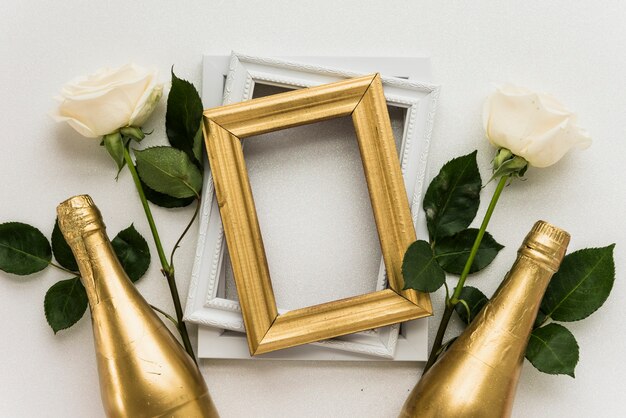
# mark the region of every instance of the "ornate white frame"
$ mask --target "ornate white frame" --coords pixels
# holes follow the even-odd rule
[[[201,325],[240,332],[245,332],[238,302],[224,298],[220,285],[224,280],[224,271],[222,267],[224,252],[223,231],[217,203],[214,198],[212,179],[207,171],[200,222],[200,232],[184,320]],[[439,88],[433,84],[389,77],[382,77],[387,103],[407,108],[407,113],[401,152],[401,166],[411,206],[413,221],[417,224],[426,166],[426,160]],[[227,82],[224,88],[223,105],[252,98],[254,82],[299,88],[323,84],[360,75],[356,73],[285,61],[234,54],[231,57]],[[398,339],[399,325],[386,327],[319,342],[312,344],[339,350],[391,359]],[[382,261],[377,283],[377,290],[386,288],[384,265]],[[220,81],[220,77],[211,77],[210,82],[215,89]],[[204,103],[212,107],[217,103]]]

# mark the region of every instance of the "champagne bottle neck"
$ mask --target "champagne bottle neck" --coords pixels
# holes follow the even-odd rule
[[[81,281],[86,290],[92,309],[104,300],[110,299],[115,293],[132,284],[128,280],[117,258],[106,233],[106,229],[99,211],[89,196],[76,196],[60,204],[57,209],[59,226],[76,259],[81,275]]]
[[[82,237],[76,239],[71,247],[76,255],[77,264],[81,273],[81,281],[87,292],[92,308],[103,301],[111,299],[116,293],[123,292],[126,287],[133,287],[116,257],[115,253],[103,227],[98,229],[93,229],[85,232]]]
[[[518,252],[519,256],[524,255],[546,268],[555,273],[558,269],[563,258],[570,240],[570,236],[567,232],[542,221],[538,221],[527,235]]]
[[[517,259],[489,302],[478,315],[451,349],[470,353],[485,364],[504,371],[515,369],[523,358],[526,345],[544,293],[552,276],[558,268],[569,241],[569,234],[544,222],[538,221],[524,240],[519,250]]]
[[[496,418],[510,417],[516,387],[520,373],[528,340],[547,285],[562,259],[569,241],[569,234],[540,220],[530,231],[520,248],[517,259],[494,295],[465,330],[422,378],[405,403],[401,416],[426,418],[445,417],[469,417]]]
[[[534,322],[544,293],[554,271],[535,259],[525,254],[519,254],[518,258],[488,304],[468,328],[468,334],[472,334],[473,338],[468,339],[465,349],[469,349],[486,363],[502,367],[503,363],[510,361],[512,366],[522,357],[530,331]]]
[[[101,230],[105,229],[100,212],[89,196],[84,195],[71,198],[61,203],[57,208],[57,212],[59,225],[68,244],[72,247],[72,243],[81,238],[90,231]]]
[[[89,300],[103,404],[108,416],[148,417],[218,417],[217,413],[208,394],[203,378],[191,359],[166,327],[139,293],[124,271],[106,234],[104,224],[96,207],[88,196],[76,196],[58,206],[59,225],[75,256]]]

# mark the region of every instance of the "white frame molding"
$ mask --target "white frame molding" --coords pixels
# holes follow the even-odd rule
[[[222,339],[230,345],[239,343],[237,336],[222,330],[245,332],[239,302],[224,298],[225,270],[223,266],[225,243],[223,230],[209,170],[206,170],[197,250],[185,313],[185,320],[199,325],[221,329]],[[406,116],[400,154],[401,167],[411,208],[414,224],[418,224],[423,185],[426,172],[426,161],[439,90],[438,86],[417,81],[383,76],[382,80],[388,105],[406,108]],[[243,101],[252,98],[255,83],[267,84],[293,88],[303,88],[332,82],[361,75],[357,73],[286,61],[233,54],[230,59],[226,85],[220,85],[223,81],[222,71],[214,71],[211,77],[204,77],[205,93],[223,89],[223,103],[217,103],[204,97],[206,107]],[[313,343],[321,348],[330,348],[359,354],[361,359],[372,356],[392,360],[399,337],[399,324]],[[315,349],[297,347],[259,357],[278,358],[286,351],[306,353],[305,357],[317,359],[324,356],[314,355]],[[384,264],[381,259],[376,291],[386,288]],[[405,339],[411,327],[405,325],[400,340]],[[202,330],[201,335],[217,336],[215,332]],[[329,358],[337,359],[336,353]],[[212,353],[209,357],[220,357]],[[198,349],[201,356],[204,350]],[[420,347],[415,347],[417,353]]]

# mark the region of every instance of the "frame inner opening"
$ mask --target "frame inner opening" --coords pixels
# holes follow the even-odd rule
[[[375,291],[379,279],[382,256],[352,119],[349,116],[250,137],[243,140],[244,154],[265,247],[277,307],[292,310]],[[388,106],[393,131],[397,147],[400,152],[407,110],[400,107]],[[238,300],[231,264],[226,249],[224,258],[225,294],[227,299]],[[255,83],[253,98],[285,92],[288,88]]]

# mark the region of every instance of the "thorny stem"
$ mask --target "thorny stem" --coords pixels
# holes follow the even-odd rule
[[[177,288],[173,271],[170,272],[166,272],[164,273],[168,283],[172,297],[175,309],[178,325],[178,330],[181,335],[185,349],[189,354],[195,363],[198,364],[190,341],[185,322],[183,320],[183,313],[179,295]]]
[[[447,326],[449,322],[454,309],[450,304],[448,300],[446,300],[446,305],[431,351],[423,372],[424,374],[430,369],[437,359],[441,349],[443,340]]]
[[[183,320],[183,313],[179,295],[175,280],[174,270],[168,262],[149,206],[138,175],[128,149],[128,147],[124,147],[124,157],[140,198],[157,250],[162,268],[162,272],[167,280],[175,309],[177,321],[177,328],[181,336],[183,343],[185,349],[192,359],[197,363],[193,349],[191,344],[186,326]]]
[[[495,190],[492,198],[484,217],[478,233],[473,245],[466,263],[451,298],[446,298],[446,305],[428,360],[424,369],[425,374],[436,361],[441,351],[443,338],[455,307],[459,302],[459,298],[465,282],[478,251],[483,237],[494,210],[501,194],[510,176],[509,174],[501,177]]]
[[[150,209],[140,180],[129,152],[128,147],[125,147],[124,152],[124,157],[128,168],[131,174],[142,204],[157,250],[162,268],[168,272],[170,269],[156,226],[155,222]]]
[[[175,244],[171,253],[170,260],[170,264],[173,268],[174,263],[173,261],[174,255],[180,244],[182,240],[185,236],[194,222],[199,212],[200,207],[201,205],[201,201],[200,199],[196,199],[196,207],[193,215],[190,221],[179,238]]]

